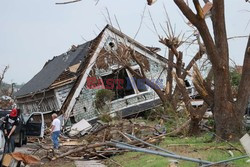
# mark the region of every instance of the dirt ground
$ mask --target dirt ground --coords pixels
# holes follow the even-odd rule
[[[46,161],[44,160],[41,165],[43,167],[75,167],[74,161],[73,160],[63,159],[57,159],[59,160],[51,161]]]

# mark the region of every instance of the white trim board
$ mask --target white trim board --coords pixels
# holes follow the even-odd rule
[[[81,80],[79,85],[76,89],[64,114],[64,119],[66,120],[68,119],[73,108],[76,102],[76,99],[80,94],[87,80],[87,78],[89,75],[90,70],[91,70],[94,65],[99,54],[105,43],[106,38],[105,37],[106,33],[107,35],[106,29],[102,35],[102,38],[95,52],[91,58],[87,68]]]

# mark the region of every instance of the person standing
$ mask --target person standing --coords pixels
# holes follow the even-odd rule
[[[4,151],[5,153],[9,153],[14,152],[15,146],[15,138],[14,136],[16,128],[18,125],[20,121],[18,117],[18,111],[15,107],[10,113],[11,114],[7,114],[4,120],[3,126],[4,130],[5,138],[6,141]]]
[[[52,114],[52,121],[53,119],[51,129],[52,136],[53,146],[54,149],[58,149],[59,147],[59,143],[58,139],[60,134],[61,124],[60,120],[56,117],[58,117],[57,114],[53,113],[55,114]]]

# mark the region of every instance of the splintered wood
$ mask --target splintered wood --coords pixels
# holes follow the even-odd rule
[[[110,143],[110,141],[117,141],[127,143],[134,146],[145,147],[143,143],[131,139],[125,134],[131,134],[136,136],[141,139],[150,143],[157,143],[164,137],[160,136],[156,136],[155,134],[159,135],[159,132],[155,130],[154,126],[147,126],[145,122],[135,123],[131,121],[127,120],[123,120],[101,125],[98,128],[90,129],[86,135],[82,136],[79,135],[74,138],[70,138],[60,137],[60,146],[59,150],[47,149],[49,144],[52,148],[52,143],[47,136],[47,141],[40,142],[40,149],[45,150],[44,155],[40,156],[51,160],[55,160],[61,158],[67,158],[73,160],[81,159],[95,160],[107,158],[114,155],[122,153],[126,151],[118,148],[113,147]]]

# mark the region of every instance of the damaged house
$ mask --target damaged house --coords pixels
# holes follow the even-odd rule
[[[161,101],[155,92],[143,82],[139,82],[129,71],[116,62],[110,56],[110,51],[116,51],[122,46],[127,46],[133,49],[137,54],[138,60],[143,64],[146,69],[145,74],[150,81],[157,82],[162,89],[166,81],[166,64],[167,60],[152,50],[152,48],[146,47],[109,25],[107,25],[95,39],[78,46],[74,46],[67,52],[55,57],[47,62],[39,73],[38,73],[15,94],[18,106],[24,113],[56,111],[63,113],[66,119],[70,118],[71,122],[78,122],[84,118],[88,121],[95,120],[98,116],[94,101],[95,101],[96,93],[102,89],[109,89],[114,92],[114,97],[111,102],[110,113],[114,115],[118,114],[123,117],[140,112],[161,104]],[[138,73],[142,72],[139,65],[135,61],[131,60],[128,65]]]

